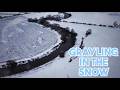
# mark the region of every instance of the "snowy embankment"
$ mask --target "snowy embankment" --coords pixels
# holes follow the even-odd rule
[[[85,33],[89,28],[92,29],[92,34],[86,38],[84,42],[86,48],[87,47],[117,47],[120,51],[120,29],[111,28],[107,28],[96,26],[81,25],[77,24],[68,23],[62,22],[57,22],[63,27],[67,27],[72,28],[78,33],[77,37],[77,41],[75,46],[79,46],[81,42],[81,38],[86,35],[85,34]],[[73,78],[80,78],[78,74],[79,65],[78,67],[79,62],[77,58],[70,63],[68,62],[70,58],[70,56],[66,53],[65,57],[63,58],[57,57],[57,58],[53,60],[55,61],[51,63],[46,66],[42,67],[38,67],[37,69],[29,71],[24,73],[11,76],[11,77],[24,78],[31,78],[29,77],[36,78],[41,77],[41,78],[45,77],[44,78],[54,77],[53,78]],[[120,17],[119,13],[113,12],[114,13],[110,12],[105,13],[99,12],[91,13],[93,12],[70,12],[72,13],[72,17],[69,18],[65,21],[73,21],[89,23],[103,24],[108,25],[112,25],[114,21],[120,21]],[[112,78],[120,77],[120,73],[119,69],[120,65],[120,57],[110,57],[109,60],[109,64],[110,70],[108,78],[109,77],[114,77]],[[56,21],[55,23],[57,23]]]

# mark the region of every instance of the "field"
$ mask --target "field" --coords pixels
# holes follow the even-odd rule
[[[70,12],[73,15],[69,18],[64,20],[67,22],[49,21],[49,22],[58,24],[62,27],[69,27],[70,29],[74,29],[74,31],[78,34],[76,43],[74,47],[80,46],[80,44],[83,36],[84,38],[85,36],[85,34],[88,29],[90,29],[92,30],[92,34],[85,38],[84,41],[84,47],[117,47],[120,51],[120,28],[115,28],[98,26],[81,24],[69,23],[70,22],[88,23],[91,24],[98,24],[96,25],[103,24],[107,26],[112,25],[113,25],[113,22],[116,21],[119,23],[120,19],[120,13],[118,12],[115,13],[111,12]],[[70,58],[72,58],[68,55],[67,51],[64,58],[57,57],[52,61],[34,69],[18,74],[10,76],[8,77],[27,78],[37,78],[39,77],[44,78],[42,77],[48,78],[50,77],[55,78],[59,77],[60,78],[80,78],[78,74],[78,70],[79,66],[78,65],[79,63],[78,58],[76,58],[71,62],[69,62]],[[120,56],[118,57],[110,57],[109,60],[109,68],[110,66],[109,78],[114,77],[120,77],[119,66],[120,68]],[[36,24],[29,23],[30,27],[27,27],[28,33],[26,30],[22,30],[27,33],[25,35],[25,36],[28,35],[30,37],[29,35],[31,35],[30,33],[36,33],[32,35],[36,38],[42,33],[38,33],[38,31],[40,31],[42,32],[43,29],[39,30],[35,29],[34,31],[32,28],[34,27],[36,28],[41,26],[34,25]],[[55,15],[56,13],[47,12],[49,13],[33,13],[24,15],[22,16],[26,16],[24,18],[28,17],[33,18],[39,18],[39,16],[45,16],[49,14]],[[7,44],[6,45],[2,45],[4,41],[6,44],[7,38],[2,39],[4,37],[0,37],[0,38],[2,41],[0,45],[1,46],[3,46],[0,48],[2,52],[3,54],[0,53],[2,58],[4,59],[1,59],[0,57],[0,60],[5,60],[10,58],[8,57],[3,57],[2,55],[7,55],[3,53],[5,53],[5,50],[3,50],[2,51],[3,47],[8,47]],[[30,42],[26,36],[26,40],[20,42],[24,44],[23,47],[21,48],[26,48],[25,51],[27,52],[29,45],[32,46],[31,43],[32,45],[31,38],[30,40]],[[53,42],[48,44],[53,45],[54,45],[57,40],[55,35],[54,37],[53,33],[52,32],[50,35],[50,40],[46,40],[46,42],[50,42],[51,39],[52,41]],[[28,58],[30,55],[30,54],[34,55],[38,53],[42,52],[42,51],[38,45],[38,49],[34,52],[34,48],[30,50],[32,52],[28,54]],[[47,32],[43,35],[43,37],[47,36],[45,34],[48,34],[48,31],[45,31]],[[49,48],[49,46],[45,48],[45,50]],[[20,54],[16,55],[15,53],[16,56],[22,55]],[[1,26],[5,26],[2,24],[1,22]],[[22,33],[20,29],[19,33]],[[39,39],[39,42],[41,42],[41,39]],[[17,46],[19,45],[17,44],[13,44]],[[15,50],[16,50],[20,51],[16,48]],[[12,53],[11,57],[12,56],[11,58],[13,58]],[[19,18],[23,18],[24,17],[19,17]],[[29,32],[30,29],[32,29],[31,31]],[[22,36],[21,38],[23,38],[23,33]],[[23,49],[20,49],[21,53],[22,52],[21,50]],[[27,40],[28,42],[24,42]],[[27,57],[25,56],[23,55],[23,57]],[[17,25],[21,25],[21,22],[20,24]],[[27,46],[27,48],[25,47],[24,46]],[[38,50],[39,48],[41,51]],[[11,35],[12,34],[8,35],[11,36]],[[14,40],[15,39],[11,40],[14,41]],[[17,42],[17,43],[21,44],[18,42]],[[7,29],[6,32],[7,34]],[[46,29],[45,27],[44,29]],[[6,35],[4,36],[6,37]],[[49,39],[48,37],[47,39]],[[20,40],[19,38],[18,40]],[[11,45],[10,43],[9,45]],[[6,22],[5,23],[6,25]]]

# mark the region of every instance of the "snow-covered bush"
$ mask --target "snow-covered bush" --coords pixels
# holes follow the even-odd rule
[[[17,64],[14,60],[10,60],[8,61],[7,62],[7,68],[14,68],[18,65]]]
[[[28,22],[37,22],[38,21],[37,18],[31,19],[33,18],[28,18]]]
[[[90,29],[88,29],[85,34],[85,38],[86,37],[91,34],[92,34],[92,30]]]
[[[116,28],[120,28],[120,23],[119,25],[117,21],[115,21],[114,23],[113,21],[113,26]]]

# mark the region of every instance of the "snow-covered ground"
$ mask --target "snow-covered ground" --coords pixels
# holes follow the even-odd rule
[[[28,18],[35,18],[39,19],[41,17],[46,17],[48,15],[57,15],[59,13],[57,12],[39,12],[41,13],[37,12],[29,12],[29,14],[25,14],[24,16]]]
[[[98,24],[112,25],[114,21],[116,21],[120,23],[120,12],[114,12],[116,13],[112,12],[80,12],[82,13],[78,12],[73,12],[72,15],[73,16],[69,18],[65,21],[73,21],[80,22]]]
[[[120,49],[120,29],[112,28],[105,27],[93,26],[84,25],[76,24],[61,22],[56,22],[54,23],[58,23],[63,27],[68,27],[72,28],[78,33],[77,40],[75,47],[81,44],[81,39],[85,34],[85,33],[88,29],[92,29],[92,34],[86,38],[84,42],[86,48],[87,47],[116,47]],[[79,67],[78,63],[79,64],[78,58],[69,63],[70,56],[66,53],[65,57],[63,58],[58,57],[52,61],[47,64],[44,65],[32,70],[18,74],[10,76],[8,77],[27,78],[44,78],[51,78],[49,77],[56,78],[80,78],[78,74]],[[71,17],[65,21],[73,21],[89,23],[97,24],[101,24],[112,25],[114,21],[116,21],[120,22],[120,13],[118,12],[105,12],[107,13],[101,12],[70,12],[72,13],[72,17]],[[120,56],[118,57],[113,57],[109,58],[109,64],[110,70],[108,78],[109,77],[120,77],[120,71],[119,66],[120,68]]]
[[[0,16],[11,16],[15,14],[24,14],[21,12],[0,12]]]
[[[49,49],[49,48],[57,43],[59,38],[58,39],[58,34],[53,31],[49,30],[45,28],[44,28],[38,24],[28,22],[26,17],[22,16],[16,16],[14,17],[10,17],[6,19],[1,19],[0,22],[0,28],[1,26],[0,33],[0,62],[6,61],[9,60],[18,60],[26,58],[30,58],[45,51],[45,50]]]

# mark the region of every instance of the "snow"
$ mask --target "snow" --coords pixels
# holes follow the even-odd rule
[[[58,34],[54,33],[54,32],[44,28],[38,24],[28,22],[26,17],[22,16],[18,16],[20,17],[11,17],[12,19],[6,21],[6,20],[0,22],[0,28],[1,26],[0,35],[0,51],[3,51],[1,52],[0,53],[0,62],[17,59],[18,60],[26,58],[30,58],[39,54],[52,47],[56,44],[59,39],[57,38],[56,38]]]
[[[21,13],[22,15],[22,12],[0,12],[0,16],[11,16],[15,14],[20,14]]]
[[[35,18],[39,19],[41,17],[46,17],[48,15],[57,15],[59,13],[57,12],[30,12],[30,14],[25,14],[24,16],[28,18]]]
[[[73,21],[82,22],[91,23],[95,24],[93,23],[97,24],[101,24],[112,25],[114,21],[116,21],[120,23],[120,14],[119,16],[120,12],[115,12],[115,15],[114,12],[72,12],[72,17],[69,18],[65,21]],[[117,17],[116,15],[117,13]]]
[[[84,25],[76,24],[61,22],[54,22],[59,24],[63,27],[67,27],[72,28],[78,33],[76,44],[75,47],[80,45],[81,41],[81,38],[85,36],[85,34],[88,29],[92,29],[92,34],[87,37],[84,42],[86,48],[87,47],[117,47],[120,51],[120,29],[112,28],[105,27],[93,26]],[[70,63],[68,62],[70,58],[70,57],[66,51],[65,57],[63,58],[58,57],[56,58],[52,61],[42,66],[36,68],[27,72],[25,72],[18,74],[7,77],[9,78],[13,77],[20,78],[81,78],[78,74],[79,67],[78,63],[79,64],[78,58],[77,58]],[[72,13],[72,17],[69,18],[65,21],[71,21],[84,22],[88,23],[99,24],[112,25],[114,21],[120,21],[120,13],[118,12],[69,12]],[[109,76],[107,76],[111,78],[120,77],[120,69],[119,71],[120,63],[120,56],[118,57],[110,57],[109,60],[109,65],[110,69]]]

